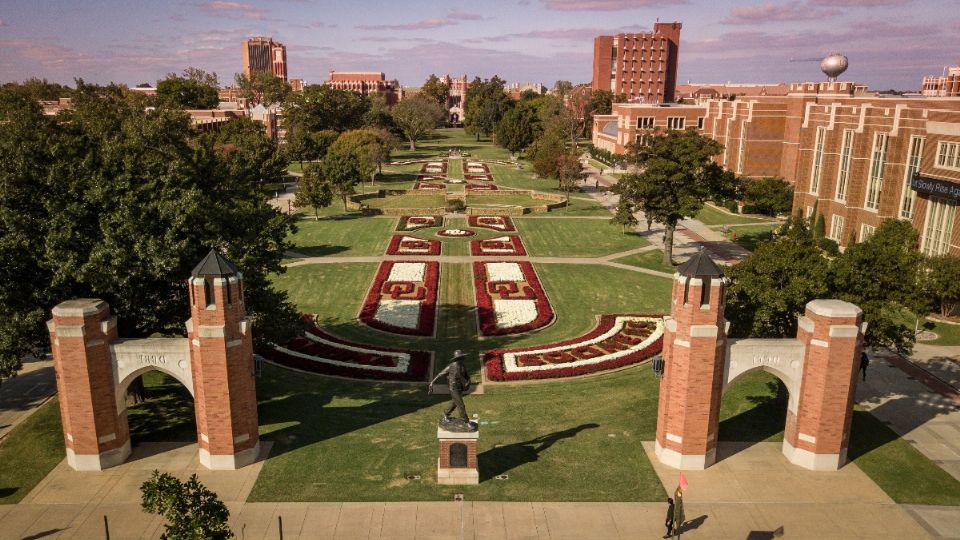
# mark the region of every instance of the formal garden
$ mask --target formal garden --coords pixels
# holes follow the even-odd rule
[[[458,130],[440,130],[412,151],[396,151],[375,182],[363,184],[355,204],[302,209],[282,273],[269,278],[287,293],[304,319],[305,332],[265,353],[257,381],[261,438],[273,446],[249,499],[256,501],[360,501],[449,500],[458,492],[473,500],[544,501],[661,501],[666,495],[640,442],[654,440],[659,383],[648,361],[660,351],[664,316],[669,310],[673,268],[661,264],[662,253],[642,236],[610,223],[611,213],[588,193],[564,191],[553,180],[536,179],[525,159],[512,160],[508,151]],[[850,458],[898,503],[960,504],[960,485],[866,411],[854,413]],[[436,484],[436,423],[447,398],[427,393],[426,384],[458,349],[466,351],[472,380],[483,383],[482,392],[466,397],[468,410],[477,417],[483,434],[479,442],[479,486],[443,486]],[[16,489],[0,492],[0,502],[17,502],[64,456],[55,398],[10,435],[0,450],[0,472]],[[720,441],[781,441],[787,405],[773,375],[758,371],[737,381],[722,399]],[[171,378],[155,373],[145,379],[147,401],[129,409],[133,441],[196,441],[190,394]],[[770,235],[770,221],[742,216],[732,217],[715,208],[700,213],[706,225],[743,227],[744,235]],[[447,212],[450,199],[465,196],[465,204],[455,213]],[[545,196],[568,203],[539,212]],[[362,198],[381,189],[384,196]]]

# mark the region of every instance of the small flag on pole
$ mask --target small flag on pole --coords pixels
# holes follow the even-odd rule
[[[679,479],[679,486],[682,491],[686,490],[688,486],[688,483],[683,473],[684,472],[680,472]]]

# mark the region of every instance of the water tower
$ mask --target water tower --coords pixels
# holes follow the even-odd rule
[[[830,54],[821,61],[821,69],[825,75],[827,75],[829,82],[835,82],[840,75],[848,68],[848,58],[842,54],[834,52]]]

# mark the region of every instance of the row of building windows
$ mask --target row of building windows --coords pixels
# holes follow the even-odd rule
[[[960,170],[960,143],[956,142],[941,142],[939,145],[937,159],[937,167],[956,170]]]
[[[954,218],[957,212],[956,203],[951,201],[934,197],[929,200],[928,210],[921,236],[921,253],[932,256],[947,254],[950,246],[950,236],[954,223]],[[831,219],[829,238],[839,243],[843,238],[845,218],[841,215],[834,214]],[[874,233],[875,227],[862,223],[859,241],[864,242]],[[807,206],[807,216],[812,217],[813,207]]]
[[[667,129],[672,130],[681,130],[685,129],[685,117],[667,117]],[[638,117],[636,123],[636,129],[653,129],[655,126],[655,117]],[[703,129],[704,125],[704,117],[699,117],[697,123],[697,129]]]

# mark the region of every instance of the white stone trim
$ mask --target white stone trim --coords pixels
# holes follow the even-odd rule
[[[107,334],[117,326],[117,316],[112,316],[101,322],[100,326],[102,333]]]
[[[106,435],[102,436],[98,438],[98,443],[104,443],[109,442],[116,439],[116,433],[114,432],[115,433],[110,433]]]
[[[809,333],[813,333],[815,328],[814,324],[812,320],[805,316],[802,315],[798,317],[798,328],[799,328]]]
[[[842,465],[846,463],[847,449],[843,448],[839,454],[816,454],[807,450],[793,447],[785,438],[782,447],[783,453],[791,463],[798,466],[809,470],[818,471],[837,471]]]
[[[682,444],[683,440],[684,439],[680,436],[676,435],[672,433],[667,432],[665,435],[666,439],[672,442],[679,443],[677,444]]]
[[[220,455],[211,455],[208,450],[201,448],[199,451],[199,459],[202,465],[211,470],[235,470],[256,462],[260,451],[260,445],[259,440],[252,448],[238,452],[234,454]]]
[[[203,442],[205,442],[209,443],[209,439],[207,435],[201,432],[200,437]]]
[[[85,327],[81,325],[58,325],[56,328],[56,332],[58,337],[85,337]]]
[[[859,316],[862,312],[860,308],[851,303],[839,300],[831,299],[819,299],[807,302],[806,309],[814,314],[826,317],[851,318]]]
[[[829,329],[829,337],[838,337],[842,338],[857,337],[859,334],[859,328],[855,325],[831,325]]]
[[[798,439],[805,442],[812,444],[816,444],[816,437],[813,436],[805,433],[798,433]]]
[[[677,321],[671,317],[667,316],[664,319],[664,324],[667,331],[673,333],[677,332]]]
[[[715,325],[694,325],[690,327],[690,337],[715,337],[719,335],[719,328]]]
[[[235,437],[234,438],[233,440],[234,444],[239,444],[246,441],[250,439],[250,437],[249,433],[245,433]]]
[[[223,338],[225,335],[225,331],[224,326],[202,325],[198,327],[198,338]]]
[[[817,339],[812,339],[810,342],[811,345],[820,347],[827,348],[829,347],[829,343],[825,341]]]
[[[45,323],[49,332],[51,333],[55,332],[56,328],[56,324],[54,319],[50,319]]]
[[[131,444],[129,438],[121,447],[97,454],[76,454],[72,448],[67,447],[66,452],[68,465],[76,471],[98,471],[122,464],[129,456],[131,452]]]
[[[679,339],[675,339],[673,343],[676,346],[684,347],[686,348],[690,348],[690,342],[686,340]]]
[[[655,441],[655,454],[660,462],[675,469],[686,470],[703,470],[716,462],[716,448],[710,450],[705,454],[682,454],[674,450],[662,447],[658,441]]]
[[[86,316],[96,314],[109,307],[103,300],[97,299],[82,298],[80,299],[69,300],[59,304],[52,309],[52,314],[56,317],[82,318]]]
[[[187,333],[189,334],[193,333],[194,328],[193,323],[193,319],[191,318],[193,317],[189,318],[185,321],[185,328]]]
[[[479,472],[477,468],[442,468],[440,465],[440,460],[438,457],[437,466],[437,483],[443,485],[474,485],[479,484]]]
[[[88,342],[86,342],[85,346],[86,348],[90,348],[103,345],[104,344],[104,340],[100,339],[95,339],[97,340],[92,340]]]
[[[244,342],[240,339],[236,339],[236,340],[229,341],[225,344],[227,348],[232,348],[238,346],[239,346]]]

